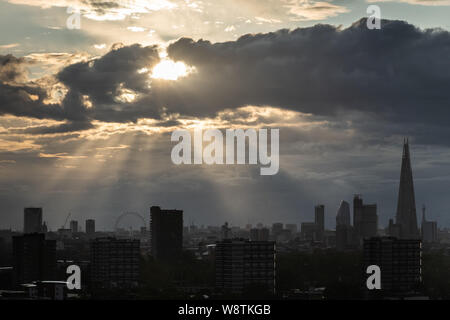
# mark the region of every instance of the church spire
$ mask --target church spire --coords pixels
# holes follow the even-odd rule
[[[400,180],[396,218],[396,222],[400,227],[400,238],[418,238],[419,234],[417,224],[415,197],[411,163],[410,159],[409,142],[406,137],[404,140],[402,162]]]

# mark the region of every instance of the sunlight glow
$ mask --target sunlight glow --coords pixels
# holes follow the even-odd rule
[[[188,75],[192,70],[192,68],[190,68],[180,61],[176,62],[168,59],[160,62],[153,68],[151,77],[155,79],[172,80],[176,80],[180,78],[180,77],[184,77]]]

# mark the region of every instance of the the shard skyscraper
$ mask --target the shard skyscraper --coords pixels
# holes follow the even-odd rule
[[[400,238],[405,239],[418,239],[420,238],[417,224],[416,209],[414,188],[408,140],[405,139],[403,148],[403,152],[401,172],[396,217],[396,224],[399,228]]]

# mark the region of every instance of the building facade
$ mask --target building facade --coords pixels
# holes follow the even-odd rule
[[[325,206],[323,205],[318,205],[316,206],[315,207],[315,219],[316,229],[317,239],[321,241],[323,240],[324,233],[325,229]]]
[[[224,293],[241,294],[250,289],[263,290],[271,294],[275,294],[276,265],[275,242],[271,241],[252,241],[245,239],[231,239],[227,240],[216,242],[215,271],[216,269],[216,289],[220,292]]]
[[[36,281],[55,280],[56,274],[56,240],[46,240],[44,234],[32,233],[34,234],[25,234],[21,236],[13,236],[13,281],[15,286]]]
[[[377,204],[364,204],[361,195],[355,195],[353,201],[354,228],[354,232],[355,240],[357,245],[361,245],[363,239],[377,236],[378,230],[378,225]]]
[[[250,229],[250,240],[253,241],[268,241],[270,237],[270,232],[268,228],[254,228]]]
[[[171,260],[178,259],[181,255],[182,251],[183,233],[183,210],[164,210],[157,206],[152,206],[150,209],[150,220],[151,242],[151,254],[156,259]]]
[[[392,237],[374,237],[369,239],[364,239],[363,253],[364,275],[368,266],[373,265],[379,266],[381,271],[381,290],[366,290],[369,295],[375,295],[385,297],[404,297],[417,293],[422,282],[422,244],[420,240],[416,239],[400,239]],[[365,288],[365,282],[367,275],[363,276]]]
[[[118,239],[110,237],[111,238],[98,238],[90,242],[91,260],[90,283],[93,289],[131,288],[138,287],[139,279],[140,241],[135,239]]]
[[[42,212],[43,212],[42,208],[38,208],[30,207],[24,209],[24,224],[23,231],[25,234],[30,233],[40,233],[42,230]]]

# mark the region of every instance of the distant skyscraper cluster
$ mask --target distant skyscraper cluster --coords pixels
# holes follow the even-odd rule
[[[301,235],[302,239],[312,241],[324,241],[325,225],[325,206],[321,204],[316,206],[315,207],[314,222],[305,222],[301,223]]]
[[[54,296],[65,296],[56,293],[58,286],[58,264],[66,266],[72,261],[68,259],[57,262],[56,257],[58,250],[67,250],[72,256],[83,250],[88,253],[87,261],[78,260],[88,278],[88,285],[93,290],[104,290],[134,288],[139,287],[140,273],[140,255],[149,253],[158,262],[173,264],[181,261],[183,250],[193,252],[198,260],[215,261],[215,291],[227,294],[241,294],[250,291],[275,294],[277,254],[300,250],[311,252],[316,248],[335,248],[339,251],[362,249],[363,255],[362,267],[364,276],[367,266],[376,265],[381,268],[382,290],[375,294],[366,292],[367,297],[401,297],[417,294],[422,282],[422,243],[430,246],[438,241],[437,222],[427,220],[424,205],[420,232],[417,225],[416,208],[409,144],[404,140],[396,218],[390,220],[385,237],[383,230],[378,230],[377,204],[366,204],[360,194],[354,195],[352,206],[346,200],[340,203],[336,216],[336,231],[325,229],[325,206],[321,204],[314,206],[314,222],[302,222],[299,233],[296,224],[273,223],[271,228],[259,223],[254,227],[248,223],[245,229],[230,225],[199,227],[194,225],[183,227],[183,211],[163,209],[157,205],[150,208],[150,235],[149,238],[144,218],[136,213],[125,213],[118,218],[114,232],[97,232],[95,219],[86,219],[84,233],[77,220],[69,220],[71,213],[67,215],[62,227],[55,232],[49,232],[43,218],[43,208],[24,208],[24,234],[12,236],[13,264],[11,274],[16,289],[22,286],[52,291]],[[130,214],[141,218],[143,225],[138,233],[117,228],[118,220]],[[198,250],[201,246],[205,247],[203,251]]]
[[[336,216],[336,246],[338,250],[343,250],[356,248],[362,246],[363,239],[377,236],[378,232],[378,225],[377,204],[364,204],[363,200],[361,195],[355,195],[353,201],[353,227],[351,224],[350,206],[348,202],[342,200]]]

